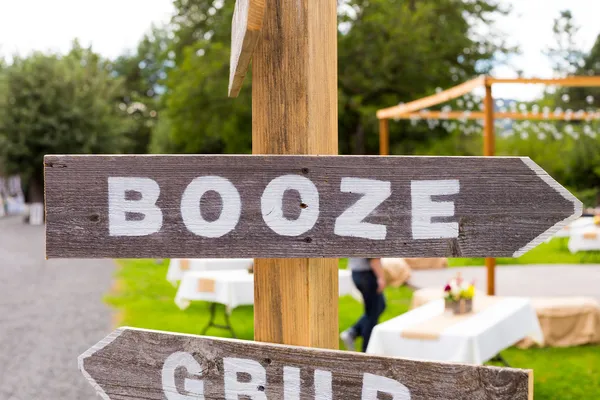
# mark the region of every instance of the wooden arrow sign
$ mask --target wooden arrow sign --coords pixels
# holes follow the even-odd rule
[[[582,213],[582,204],[528,158],[360,156],[46,156],[45,164],[48,257],[169,258],[228,257],[232,258],[301,257],[443,257],[518,256],[539,244]]]
[[[244,398],[258,400],[276,399],[289,400],[309,399],[314,400],[374,400],[381,399],[404,400],[466,400],[476,399],[499,400],[527,400],[532,398],[532,372],[527,370],[415,361],[367,355],[360,353],[325,350],[232,340],[127,328],[120,328],[79,357],[79,368],[104,400],[164,400],[237,399]]]
[[[232,24],[231,54],[230,60],[229,97],[237,97],[248,69],[252,55],[260,37],[265,9],[265,0],[236,0],[236,2]]]

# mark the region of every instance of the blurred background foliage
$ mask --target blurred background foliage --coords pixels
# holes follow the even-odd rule
[[[29,185],[31,198],[38,199],[41,194],[43,154],[62,153],[249,153],[251,149],[251,74],[247,77],[239,98],[227,98],[230,36],[234,2],[219,0],[174,0],[176,10],[169,24],[152,26],[136,48],[112,61],[74,42],[70,53],[65,55],[37,53],[0,62],[0,172],[21,174]],[[503,34],[495,28],[494,20],[511,11],[494,0],[338,0],[339,154],[377,154],[378,144],[376,110],[425,96],[488,72],[495,66],[505,63],[518,49],[507,46]],[[552,123],[558,135],[534,122],[514,124],[507,135],[503,126],[498,129],[497,149],[500,155],[529,155],[559,181],[575,192],[589,205],[597,204],[600,185],[600,142],[595,133],[599,127],[585,122]],[[400,121],[390,123],[391,154],[481,155],[481,127],[477,124]],[[600,75],[600,40],[590,49],[577,49],[573,38],[578,28],[569,11],[563,11],[556,19],[553,30],[554,44],[546,52],[558,77],[571,74]],[[577,110],[600,108],[600,91],[588,88],[548,89],[536,106]],[[480,99],[473,98],[476,107]]]

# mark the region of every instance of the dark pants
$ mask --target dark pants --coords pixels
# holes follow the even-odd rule
[[[377,325],[380,316],[386,308],[385,299],[383,294],[377,292],[378,287],[377,283],[377,279],[375,275],[372,271],[352,271],[352,277],[356,286],[361,293],[364,301],[365,313],[353,327],[356,337],[361,336],[363,339],[363,344],[362,351],[365,352],[367,348],[373,328]]]

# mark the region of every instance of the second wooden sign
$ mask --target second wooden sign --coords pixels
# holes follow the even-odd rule
[[[270,399],[293,400],[382,400],[528,400],[532,398],[532,371],[514,369],[416,361],[370,356],[360,353],[325,350],[204,337],[128,328],[120,328],[79,357],[79,368],[104,400],[196,400],[213,399],[236,400],[241,399],[264,400]]]

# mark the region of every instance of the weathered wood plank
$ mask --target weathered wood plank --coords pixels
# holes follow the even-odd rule
[[[360,353],[324,350],[186,335],[127,328],[120,328],[79,357],[79,368],[104,400],[145,400],[226,399],[249,398],[257,400],[275,399],[362,400],[390,399],[397,400],[529,400],[532,390],[532,372],[528,370],[417,361],[371,356]]]
[[[566,87],[600,87],[600,76],[569,76],[562,78],[550,78],[546,79],[542,78],[501,78],[487,77],[487,82],[490,84],[537,84],[554,85]]]
[[[259,39],[260,39],[265,10],[265,0],[236,0],[236,2],[232,24],[231,54],[230,59],[230,71],[228,92],[230,97],[237,97],[242,85],[255,49]]]
[[[486,77],[481,76],[435,94],[403,104],[387,108],[378,110],[376,115],[380,119],[390,119],[400,115],[409,113],[439,104],[462,96],[470,92],[475,88],[483,86],[486,81]]]
[[[484,148],[483,150],[484,156],[495,156],[495,136],[494,113],[494,101],[492,93],[492,86],[486,83],[485,87],[484,108],[485,115],[484,122]],[[485,260],[487,276],[487,294],[491,296],[495,294],[495,270],[496,262],[494,258],[488,257]]]
[[[337,2],[328,0],[299,0],[295,1],[271,1],[265,13],[264,28],[253,59],[252,76],[252,153],[259,154],[334,155],[338,153],[337,48]],[[254,317],[254,339],[258,341],[334,349],[339,346],[338,311],[338,259],[312,255],[320,258],[257,258],[254,264],[255,290]]]
[[[558,120],[585,121],[600,120],[600,112],[539,112],[535,113],[528,111],[526,112],[495,112],[493,117],[497,120],[503,119],[522,120]],[[411,119],[424,120],[429,119],[452,120],[483,120],[485,117],[485,112],[465,110],[461,111],[452,111],[448,112],[442,111],[423,111],[393,116],[396,119]],[[387,119],[382,119],[379,121],[384,121]]]
[[[230,257],[235,258],[258,257],[329,257],[362,256],[438,257],[517,256],[534,247],[581,213],[581,203],[528,158],[360,156],[46,156],[47,257],[165,258]]]

